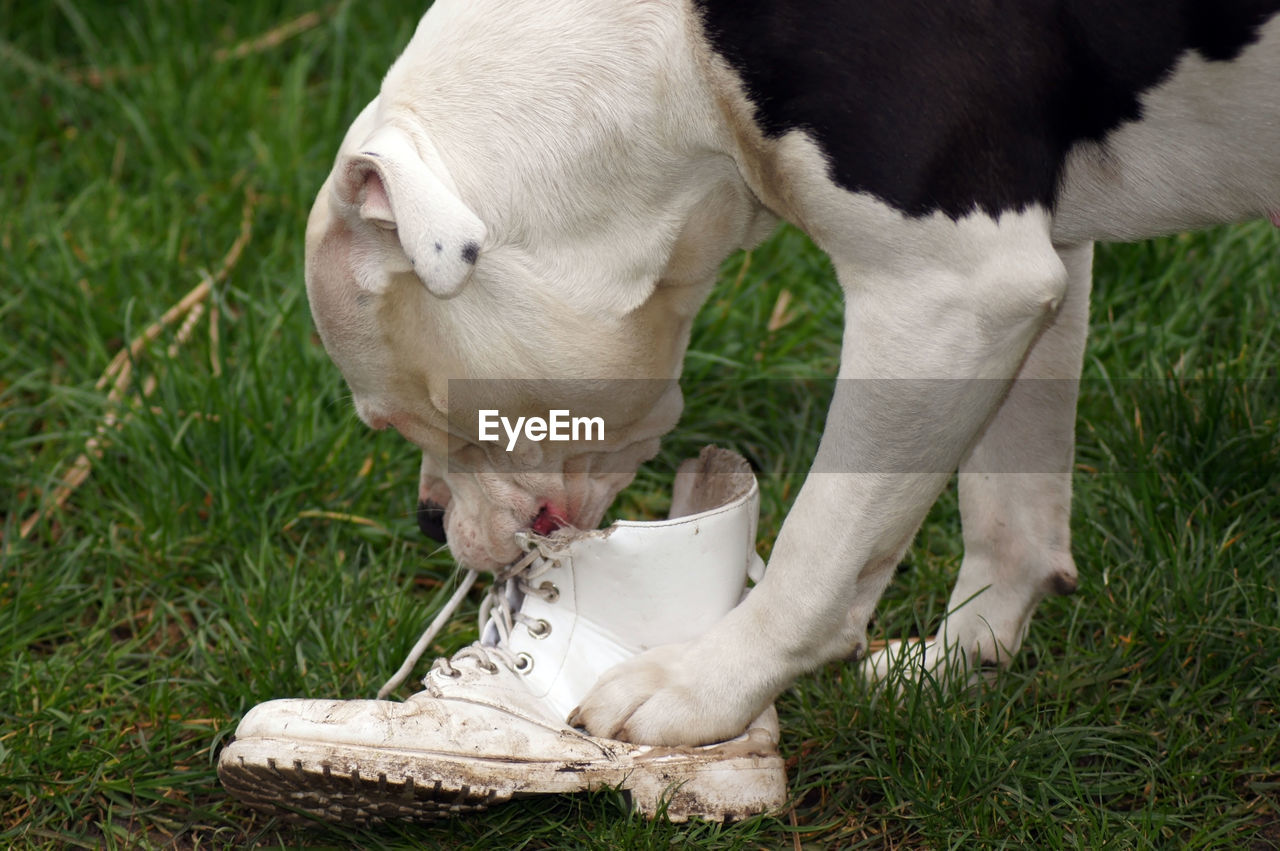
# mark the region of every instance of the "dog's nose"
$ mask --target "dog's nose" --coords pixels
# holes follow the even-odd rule
[[[422,501],[418,503],[417,514],[417,519],[420,530],[429,538],[440,543],[447,543],[444,522],[445,507],[430,501]]]

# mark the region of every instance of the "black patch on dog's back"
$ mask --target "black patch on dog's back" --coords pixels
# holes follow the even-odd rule
[[[923,216],[939,210],[955,219],[977,208],[991,214],[1038,204],[1051,207],[1065,155],[1076,141],[1100,139],[1121,123],[1141,118],[1139,95],[1167,78],[1184,52],[1195,51],[1210,61],[1230,61],[1258,38],[1261,25],[1280,10],[1280,0],[863,0],[694,0],[703,15],[706,38],[739,75],[755,108],[755,120],[766,136],[776,138],[793,129],[805,129],[829,157],[831,178],[844,189],[871,193],[911,216]]]

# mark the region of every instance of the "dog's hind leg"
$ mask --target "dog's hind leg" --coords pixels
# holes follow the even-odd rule
[[[882,678],[899,662],[940,675],[1007,664],[1020,647],[1036,605],[1048,593],[1069,593],[1076,588],[1077,574],[1070,550],[1070,511],[1076,403],[1088,322],[1092,243],[1058,251],[1070,277],[1063,303],[1031,347],[1008,394],[960,466],[959,486],[965,553],[945,620],[933,641],[905,646],[896,642],[869,658],[869,674]]]

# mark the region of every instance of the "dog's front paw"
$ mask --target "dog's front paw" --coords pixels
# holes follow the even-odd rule
[[[614,667],[605,673],[568,718],[571,725],[585,728],[591,735],[642,744],[674,746],[708,744],[727,740],[740,734],[762,708],[749,703],[750,699],[741,683],[736,691],[719,683],[722,672],[708,671],[709,662],[698,662],[689,645],[677,644],[654,648]]]

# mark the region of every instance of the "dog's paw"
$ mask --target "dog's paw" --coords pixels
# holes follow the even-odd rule
[[[584,728],[594,736],[642,744],[674,746],[691,746],[721,742],[739,735],[762,708],[748,704],[749,696],[717,682],[723,678],[706,669],[711,663],[697,661],[687,645],[676,644],[655,648],[622,663],[606,672],[568,718],[571,725]]]
[[[985,661],[978,649],[964,653],[957,644],[946,647],[934,638],[925,639],[892,640],[867,656],[862,665],[862,673],[869,683],[892,690],[900,690],[905,686],[931,681],[945,688],[958,689],[984,682],[993,682],[1000,666],[1009,664],[1007,655],[998,661]]]
[[[868,682],[876,684],[899,686],[906,682],[916,682],[920,680],[932,660],[925,661],[932,648],[931,643],[917,639],[887,641],[884,646],[868,654],[862,662],[861,671]]]

